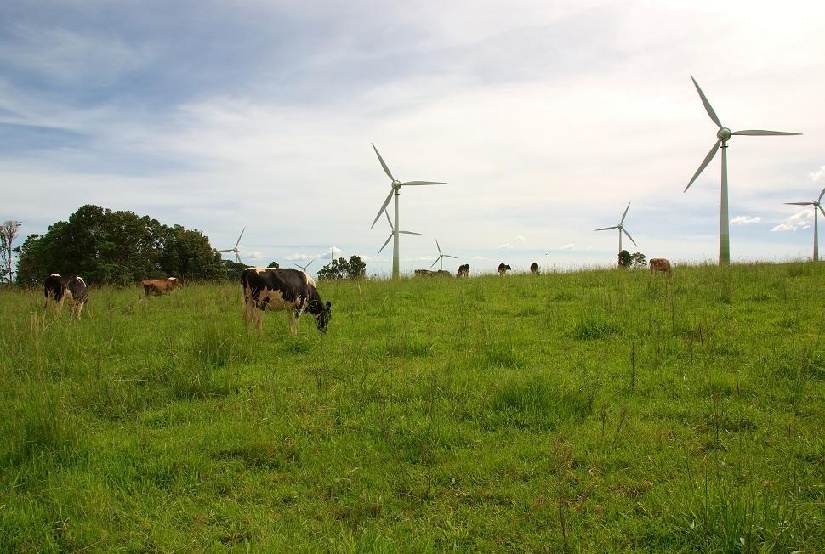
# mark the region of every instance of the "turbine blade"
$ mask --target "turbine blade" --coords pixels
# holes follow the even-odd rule
[[[714,145],[708,153],[702,163],[697,170],[685,188],[683,192],[686,192],[688,189],[712,160],[719,148],[721,143],[721,138]]]
[[[824,194],[825,196],[825,189],[824,187],[820,194],[817,200],[817,202],[820,202],[823,196]]]
[[[439,258],[436,259],[433,263],[434,264],[431,264],[430,268],[434,267],[434,265],[440,261],[441,257],[440,255]]]
[[[454,258],[458,258],[457,256],[449,255],[444,255],[444,257]]]
[[[594,229],[595,231],[602,230],[606,230],[617,229],[620,227],[616,226],[610,226],[612,227],[600,228]]]
[[[782,132],[762,130],[743,130],[730,133],[733,135],[745,135],[756,136],[789,135],[800,135],[803,133],[787,132]]]
[[[823,216],[825,216],[825,210],[820,204],[818,207],[821,212],[822,212]],[[815,215],[816,217],[816,212]]]
[[[409,181],[411,182],[407,182],[401,183],[402,186],[413,185],[428,185],[445,184],[447,184],[443,182],[439,182],[419,181]]]
[[[624,223],[623,222],[628,212],[630,203],[624,211],[620,222],[620,225]]]
[[[391,190],[378,212],[378,213],[371,226],[372,229],[380,217],[381,213],[385,211],[391,200],[394,192],[392,188]]]
[[[382,167],[385,172],[394,183],[396,180],[393,176],[391,172],[383,159],[374,144],[372,146],[377,156]]]
[[[240,234],[238,239],[236,242],[235,247],[237,247],[242,237],[245,230],[245,226],[242,230],[241,234]]]
[[[635,241],[632,237],[626,230],[622,229],[622,230],[627,237],[632,241],[634,245],[638,246],[635,242]]]
[[[692,80],[707,112],[710,117],[719,128],[723,127],[719,119],[702,90],[695,79],[691,75],[691,80]]]
[[[394,230],[394,227],[388,213],[386,209],[384,209],[384,213],[390,226],[390,228]]]
[[[403,234],[412,235],[421,236],[421,233],[412,232],[408,231],[402,231],[404,230],[398,232],[401,234]]]
[[[378,253],[380,253],[387,245],[393,237],[393,234],[391,233],[382,246],[379,250]]]
[[[783,204],[792,205],[797,205],[802,206],[811,205],[815,205],[815,203],[813,202],[787,202]]]
[[[439,253],[442,254],[442,252],[439,244],[437,240],[437,239],[435,240]]]

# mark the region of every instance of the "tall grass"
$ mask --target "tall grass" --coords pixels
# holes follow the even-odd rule
[[[680,267],[672,278],[635,271],[597,270],[547,275],[320,283],[322,297],[334,303],[329,333],[318,333],[311,318],[300,318],[298,337],[289,337],[284,313],[265,314],[263,336],[245,328],[238,285],[191,285],[166,296],[144,299],[137,288],[95,288],[81,322],[43,311],[40,294],[0,289],[0,551],[134,550],[373,551],[817,551],[823,545],[823,445],[825,357],[822,266],[803,264]]]

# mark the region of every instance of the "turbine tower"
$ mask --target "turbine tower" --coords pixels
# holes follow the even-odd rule
[[[618,252],[621,256],[622,248],[622,234],[624,233],[630,239],[633,244],[637,246],[634,239],[632,237],[625,229],[623,223],[628,212],[629,208],[629,203],[627,207],[623,213],[620,222],[616,225],[610,227],[602,228],[598,228],[594,231],[603,230],[618,229],[619,248]]]
[[[733,132],[722,124],[696,80],[691,76],[694,85],[710,118],[718,127],[717,140],[683,191],[685,193],[714,157],[718,150],[722,148],[721,163],[720,217],[720,250],[719,261],[720,265],[728,265],[730,261],[730,245],[728,199],[727,165],[726,156],[727,143],[733,135],[767,136],[776,135],[800,135],[801,133],[771,131],[761,130],[745,130]]]
[[[222,253],[227,252],[235,252],[236,262],[238,263],[242,263],[239,253],[239,243],[242,237],[245,230],[245,226],[241,232],[233,248],[229,249],[219,250],[217,251]]]
[[[399,247],[399,202],[400,190],[402,186],[414,185],[423,185],[446,184],[441,182],[417,181],[401,182],[394,177],[375,146],[372,146],[384,171],[391,180],[391,189],[378,212],[376,217],[373,222],[371,228],[373,227],[380,217],[381,213],[385,211],[390,202],[394,198],[394,220],[391,224],[393,231],[393,263],[392,278],[397,280],[400,276]]]
[[[825,189],[824,187],[819,196],[816,200],[807,202],[787,202],[786,205],[813,206],[814,212],[814,232],[813,255],[813,261],[818,262],[818,211],[821,211],[825,217],[825,210],[823,210],[821,203],[822,198],[825,193]]]

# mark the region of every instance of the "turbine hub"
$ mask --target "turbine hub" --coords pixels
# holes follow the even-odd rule
[[[730,129],[726,127],[721,127],[717,133],[717,138],[724,142],[728,141],[731,137],[732,133]]]

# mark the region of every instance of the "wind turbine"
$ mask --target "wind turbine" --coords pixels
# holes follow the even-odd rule
[[[313,259],[306,264],[307,265],[302,266],[297,263],[294,262],[294,266],[295,265],[299,268],[305,273],[306,273],[308,266],[316,260],[314,259]]]
[[[391,223],[393,234],[393,262],[392,279],[398,279],[400,275],[399,250],[399,200],[400,190],[402,186],[413,185],[422,185],[445,184],[441,182],[417,181],[401,182],[394,177],[375,146],[372,146],[384,171],[391,180],[391,189],[378,212],[376,217],[373,222],[371,228],[373,227],[380,217],[381,213],[386,211],[386,209],[393,197],[395,198],[394,213],[395,211],[394,223]]]
[[[437,258],[430,267],[432,268],[437,263],[441,262],[440,269],[443,270],[443,258],[447,257],[450,258],[457,258],[456,256],[445,254],[443,253],[437,240],[437,238],[435,241],[439,252],[439,256]]]
[[[825,211],[820,203],[824,194],[825,196],[825,189],[824,187],[816,201],[804,202],[789,202],[784,204],[791,205],[807,206],[808,205],[813,206],[814,212],[814,233],[813,256],[813,261],[818,262],[818,214],[817,210],[821,211],[825,217]]]
[[[238,246],[241,239],[245,230],[245,226],[241,232],[233,248],[230,249],[218,250],[218,252],[235,252],[236,262],[238,263],[242,263],[239,253],[239,248]]]
[[[634,239],[632,237],[624,228],[623,223],[628,212],[629,208],[629,203],[627,207],[623,213],[620,222],[614,226],[603,228],[598,228],[594,230],[603,230],[618,229],[619,247],[619,256],[622,251],[622,232],[637,246]]]
[[[377,253],[380,253],[386,247],[389,242],[395,235],[394,227],[385,208],[384,213],[390,226],[391,231],[390,234]],[[404,234],[415,235],[420,236],[420,233],[405,231],[401,230],[398,234]]]
[[[685,188],[685,193],[688,189],[707,166],[720,148],[722,149],[721,162],[720,222],[720,252],[719,259],[720,265],[726,265],[730,263],[730,243],[728,205],[728,192],[726,155],[727,143],[733,135],[767,136],[774,135],[798,135],[802,133],[782,132],[759,130],[745,130],[733,132],[722,124],[696,80],[691,76],[694,85],[710,118],[718,127],[717,140]]]

